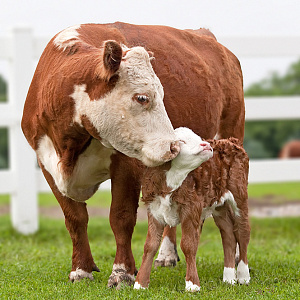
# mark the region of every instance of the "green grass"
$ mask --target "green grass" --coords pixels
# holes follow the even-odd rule
[[[277,204],[283,203],[287,201],[300,201],[300,182],[286,182],[288,183],[254,184],[249,184],[248,188],[249,198],[254,198],[259,201],[268,201],[268,203],[272,203]],[[109,207],[111,202],[111,196],[110,191],[99,191],[90,199],[87,202],[89,206],[105,207]],[[40,205],[46,207],[54,206],[58,205],[57,201],[52,193],[40,193],[38,200]],[[9,204],[10,199],[9,195],[0,195],[0,205]]]
[[[0,299],[132,299],[281,299],[299,299],[300,277],[300,245],[299,241],[300,223],[300,218],[251,219],[252,230],[249,248],[249,264],[251,268],[251,282],[249,286],[230,286],[222,282],[223,260],[223,254],[219,233],[211,218],[207,220],[203,230],[197,256],[198,271],[201,284],[201,290],[197,295],[184,292],[185,284],[185,261],[182,252],[178,249],[181,260],[175,268],[160,268],[152,270],[150,286],[147,291],[136,291],[129,287],[118,291],[106,287],[113,263],[115,252],[115,243],[107,218],[91,218],[88,229],[91,247],[95,261],[100,269],[101,273],[94,273],[94,281],[85,280],[74,284],[68,282],[68,275],[71,265],[71,241],[65,228],[64,221],[41,218],[39,232],[29,236],[23,236],[17,233],[11,228],[9,216],[1,216],[0,224]],[[138,268],[140,266],[147,227],[147,222],[138,222],[133,236],[132,247]]]
[[[287,201],[300,201],[300,182],[285,182],[287,183],[283,183],[249,184],[248,187],[248,192],[249,198],[255,198],[259,200],[261,198],[262,201],[266,201],[266,198],[268,198],[268,201],[275,203],[283,203]]]

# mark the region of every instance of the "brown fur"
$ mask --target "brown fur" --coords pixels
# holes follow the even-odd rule
[[[227,201],[224,205],[217,208],[218,214],[214,216],[215,221],[221,233],[224,251],[224,267],[234,268],[235,262],[235,250],[237,242],[240,248],[240,260],[247,264],[247,248],[250,237],[250,228],[248,218],[248,196],[247,192],[249,159],[240,142],[237,139],[231,138],[227,140],[213,141],[209,141],[214,151],[213,157],[204,163],[194,171],[190,172],[179,188],[172,193],[171,199],[178,204],[178,212],[182,228],[182,237],[181,246],[186,258],[187,268],[186,281],[191,281],[195,284],[200,285],[196,267],[196,262],[195,258],[198,245],[198,240],[203,222],[201,216],[203,209],[211,206],[217,201],[229,190],[233,195],[240,213],[240,217],[236,217]],[[149,222],[147,238],[144,249],[144,254],[142,264],[136,280],[140,284],[144,287],[148,286],[151,267],[154,255],[156,254],[162,234],[163,224],[159,224],[154,218],[149,210],[148,214],[149,218]],[[167,167],[162,166],[158,168],[148,168],[145,173],[142,183],[143,201],[148,205],[158,196],[164,197],[171,189],[167,187],[166,180],[166,172],[169,168],[169,162]]]
[[[244,106],[242,74],[239,62],[233,54],[208,34],[200,35],[193,32],[162,26],[143,26],[120,23],[112,24],[92,24],[82,25],[78,31],[81,41],[63,51],[53,45],[54,37],[45,48],[37,67],[25,102],[22,124],[23,132],[32,148],[36,151],[40,137],[46,134],[51,137],[55,148],[61,159],[62,167],[66,174],[71,174],[79,155],[86,149],[95,133],[88,122],[83,122],[86,127],[70,126],[75,105],[69,96],[73,91],[74,84],[86,84],[88,93],[91,99],[99,98],[114,88],[118,76],[112,76],[115,69],[114,61],[120,58],[120,50],[114,42],[103,43],[112,40],[129,47],[142,46],[154,53],[153,67],[163,86],[165,94],[164,101],[167,112],[174,127],[186,126],[205,138],[213,138],[217,132],[222,139],[233,136],[243,140],[244,132]],[[126,158],[121,153],[111,156],[112,202],[110,214],[110,222],[116,238],[117,249],[115,264],[124,264],[129,274],[134,274],[135,266],[130,244],[131,237],[136,220],[136,211],[138,204],[140,185],[140,170],[135,160]],[[49,173],[43,170],[51,188],[62,207],[73,243],[73,256],[72,271],[79,267],[88,272],[94,269],[94,262],[90,253],[86,230],[88,219],[87,212],[84,206],[62,196],[57,189]],[[106,57],[104,65],[106,69],[101,68],[101,60],[102,56]],[[176,236],[172,227],[170,235]],[[86,261],[82,265],[79,261]],[[114,281],[111,285],[118,284]]]
[[[281,150],[279,156],[279,158],[295,158],[300,157],[300,140],[294,140],[285,144]]]

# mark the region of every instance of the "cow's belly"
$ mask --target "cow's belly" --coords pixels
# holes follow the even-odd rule
[[[84,201],[90,198],[97,190],[100,184],[101,183],[110,178],[110,168],[111,160],[110,158],[114,151],[113,149],[105,148],[98,140],[93,139],[85,151],[79,156],[71,176],[67,176],[63,173],[59,162],[60,160],[54,148],[52,141],[48,136],[44,136],[41,140],[37,152],[38,157],[46,169],[52,176],[59,191],[64,195],[76,201]]]

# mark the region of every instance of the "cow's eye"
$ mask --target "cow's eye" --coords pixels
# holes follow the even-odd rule
[[[149,103],[150,99],[148,95],[144,94],[135,94],[133,98],[135,99],[133,100],[135,100],[141,104],[145,104]]]

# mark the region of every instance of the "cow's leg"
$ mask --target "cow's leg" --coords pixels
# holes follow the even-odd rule
[[[236,216],[237,229],[237,233],[236,235],[239,247],[239,257],[237,269],[237,281],[241,284],[249,284],[250,280],[250,276],[248,264],[247,254],[247,250],[250,239],[250,226],[248,216],[248,210],[247,208],[245,209],[240,211],[240,216]]]
[[[157,259],[155,261],[154,266],[156,267],[160,266],[163,267],[176,266],[177,262],[180,260],[177,252],[176,239],[176,227],[174,227],[166,226],[164,230],[163,236],[163,240],[161,245]]]
[[[217,209],[218,214],[214,215],[214,220],[220,231],[223,246],[224,258],[224,264],[223,281],[231,284],[235,284],[237,279],[236,278],[235,261],[235,257],[237,241],[235,233],[236,227],[234,224],[234,217],[230,208],[226,203]]]
[[[196,255],[198,247],[200,232],[199,226],[194,222],[192,217],[187,216],[181,223],[182,231],[182,236],[180,245],[183,252],[185,256],[187,268],[186,273],[186,291],[196,292],[200,290],[200,283],[197,270],[196,263]]]
[[[117,249],[112,272],[108,281],[108,286],[120,288],[123,282],[128,285],[134,284],[135,279],[136,269],[131,247],[131,241],[134,228],[136,222],[137,212],[140,190],[140,185],[139,178],[140,174],[138,170],[139,168],[136,161],[119,153],[112,157],[111,171],[112,191],[112,200],[110,212],[110,224],[115,236],[116,244]]]
[[[158,250],[163,232],[164,226],[157,221],[149,212],[148,214],[148,231],[146,241],[144,247],[144,252],[141,266],[137,275],[136,281],[134,287],[136,289],[147,288],[150,281],[150,277],[151,269],[154,257]]]
[[[100,271],[94,262],[94,261],[92,256],[88,239],[87,231],[88,219],[88,214],[85,203],[77,202],[68,198],[63,196],[59,191],[56,186],[52,177],[45,169],[41,163],[40,164],[41,168],[46,179],[51,188],[63,211],[65,217],[65,221],[66,227],[69,232],[73,245],[72,265],[72,269],[69,275],[70,281],[78,281],[86,277],[92,280],[93,278],[92,271]]]

